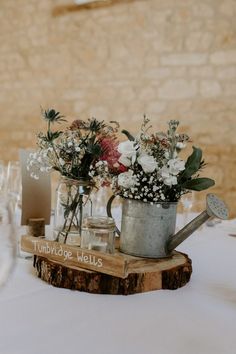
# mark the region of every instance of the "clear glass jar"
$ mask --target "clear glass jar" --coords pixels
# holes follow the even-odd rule
[[[91,199],[93,207],[92,206],[93,214],[94,215],[99,216],[103,216],[107,215],[106,210],[107,201],[108,201],[110,196],[112,195],[112,191],[110,187],[103,186],[98,189],[96,188],[94,188],[91,194]]]
[[[54,229],[54,240],[65,243],[80,246],[80,240],[82,225],[84,218],[92,215],[92,204],[90,198],[90,194],[93,187],[90,181],[86,180],[76,180],[62,177],[56,190],[55,201]]]
[[[94,250],[107,253],[114,253],[115,247],[115,223],[113,218],[108,217],[96,216],[92,216],[94,217],[89,217],[85,219],[84,225],[82,229],[81,240],[81,248],[90,250]]]

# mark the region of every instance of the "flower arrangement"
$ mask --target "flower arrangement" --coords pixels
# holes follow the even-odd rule
[[[201,191],[214,185],[214,180],[198,176],[205,165],[200,148],[193,147],[193,151],[186,161],[178,156],[190,141],[188,135],[176,133],[180,121],[170,120],[167,132],[151,132],[150,120],[145,116],[139,133],[135,138],[126,130],[121,131],[127,136],[128,140],[118,143],[117,134],[119,130],[119,124],[114,121],[107,124],[103,121],[99,121],[94,118],[86,120],[76,120],[63,131],[59,130],[52,130],[52,124],[66,122],[63,116],[54,109],[42,110],[42,115],[47,124],[47,129],[46,133],[39,132],[38,137],[38,150],[30,155],[28,166],[32,177],[38,178],[38,171],[47,172],[54,170],[58,171],[61,175],[71,179],[80,180],[90,180],[93,185],[112,185],[113,192],[125,198],[140,200],[145,202],[176,201],[185,193],[190,190]]]
[[[186,161],[180,158],[179,154],[186,146],[190,142],[188,135],[176,133],[179,123],[177,120],[170,120],[168,131],[164,132],[150,133],[150,120],[145,116],[142,124],[140,133],[134,138],[127,130],[122,132],[127,136],[128,140],[120,143],[118,146],[118,151],[121,155],[118,161],[123,165],[127,170],[113,177],[112,187],[115,194],[126,198],[138,200],[151,203],[166,202],[175,202],[179,200],[181,196],[191,190],[200,191],[208,188],[214,185],[214,180],[207,178],[199,177],[199,173],[205,165],[200,148],[193,147],[193,151]]]
[[[200,177],[199,174],[205,165],[200,148],[193,147],[193,151],[186,161],[179,157],[180,153],[190,141],[189,137],[185,134],[179,134],[177,130],[179,122],[175,120],[170,120],[167,132],[151,132],[150,120],[145,116],[139,134],[134,137],[126,130],[121,131],[127,136],[128,140],[119,143],[117,137],[119,129],[119,124],[113,121],[108,124],[94,118],[86,120],[76,120],[64,130],[51,129],[55,123],[59,124],[66,121],[60,113],[53,109],[43,110],[42,115],[47,124],[46,134],[41,131],[38,135],[38,150],[30,155],[28,165],[32,177],[38,178],[38,172],[49,172],[55,170],[70,181],[67,186],[67,195],[60,200],[60,205],[63,211],[63,222],[57,230],[57,240],[62,234],[66,241],[68,234],[75,228],[81,230],[83,216],[83,208],[88,201],[90,192],[94,186],[98,187],[111,184],[114,194],[127,198],[147,202],[152,204],[162,202],[177,202],[181,196],[190,190],[201,191],[214,185],[214,181],[208,178]]]
[[[90,215],[89,206],[89,200],[90,194],[93,188],[98,188],[100,184],[107,184],[109,177],[118,174],[123,167],[119,160],[120,154],[117,149],[118,143],[116,137],[119,126],[117,122],[106,123],[93,118],[86,121],[82,120],[74,120],[71,125],[64,130],[56,130],[51,128],[55,123],[59,124],[66,121],[60,113],[53,109],[50,109],[42,111],[43,117],[47,124],[47,129],[46,133],[40,132],[38,135],[38,148],[36,152],[30,154],[27,167],[33,178],[39,178],[39,171],[43,172],[58,171],[63,178],[58,187],[54,224],[55,239],[58,241],[61,235],[64,239],[65,244],[69,235],[81,234],[82,221],[84,217]]]
[[[42,115],[47,124],[47,129],[46,133],[40,132],[38,135],[38,150],[30,155],[28,163],[28,169],[31,173],[32,177],[38,179],[38,171],[45,172],[49,172],[53,170],[58,171],[61,175],[74,180],[89,180],[95,183],[95,177],[99,175],[105,181],[109,174],[109,171],[114,174],[119,173],[120,167],[122,171],[122,166],[118,161],[120,155],[117,150],[118,143],[116,139],[116,135],[118,131],[119,123],[112,121],[110,125],[93,118],[86,121],[82,120],[74,120],[71,125],[63,131],[59,130],[52,130],[52,124],[66,122],[61,114],[53,109],[43,110]]]

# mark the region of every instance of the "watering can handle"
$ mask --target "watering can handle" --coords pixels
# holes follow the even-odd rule
[[[111,210],[113,200],[117,197],[114,195],[112,195],[109,199],[107,203],[106,209],[108,217],[109,217],[113,218]],[[120,233],[121,233],[119,229],[118,229],[116,225],[116,232],[120,237]]]

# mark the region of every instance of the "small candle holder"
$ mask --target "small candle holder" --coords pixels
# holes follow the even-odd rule
[[[115,247],[115,223],[113,218],[110,217],[95,216],[91,217],[87,217],[84,221],[84,226],[82,227],[81,240],[81,248],[99,251],[105,253],[114,253]]]

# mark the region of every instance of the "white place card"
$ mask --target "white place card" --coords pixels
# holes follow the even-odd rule
[[[20,149],[20,158],[22,178],[22,208],[21,225],[27,225],[30,218],[45,218],[45,224],[50,224],[51,208],[51,185],[50,174],[44,173],[39,172],[39,179],[37,180],[31,177],[30,173],[27,169],[27,161],[29,157],[29,154],[33,152],[32,150],[26,150]]]

